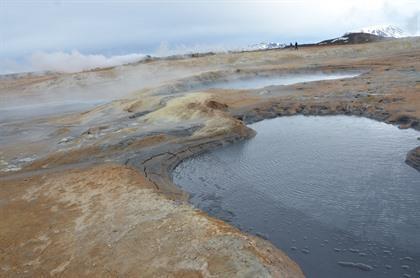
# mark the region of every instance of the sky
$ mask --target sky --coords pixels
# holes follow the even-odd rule
[[[326,39],[340,36],[346,32],[356,30],[370,25],[389,24],[395,25],[412,34],[418,33],[420,26],[420,0],[274,0],[268,1],[224,0],[203,1],[197,0],[158,1],[112,0],[66,0],[0,0],[0,73],[47,70],[75,71],[95,66],[106,66],[133,61],[147,54],[157,55],[161,56],[196,51],[223,50],[247,47],[248,45],[270,41],[285,43],[297,41],[301,43],[316,42]]]

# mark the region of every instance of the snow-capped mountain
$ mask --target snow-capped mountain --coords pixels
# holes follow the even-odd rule
[[[400,38],[410,36],[405,31],[398,27],[391,25],[375,25],[377,26],[372,26],[363,28],[359,30],[354,31],[354,32],[358,32],[372,34],[382,37],[396,38]]]
[[[354,44],[364,43],[375,42],[389,39],[391,38],[385,37],[384,37],[369,33],[355,32],[349,32],[351,33],[347,33],[340,37],[332,39],[325,40],[318,43],[318,45],[335,45]]]

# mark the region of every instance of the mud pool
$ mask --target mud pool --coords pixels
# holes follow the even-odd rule
[[[204,87],[209,88],[234,89],[256,89],[263,88],[268,86],[289,85],[305,82],[309,82],[325,80],[332,80],[337,79],[352,78],[360,75],[360,72],[327,73],[317,72],[319,73],[297,74],[292,74],[269,76],[265,76],[261,75],[253,77],[235,79],[227,82],[217,82],[213,84],[208,84]]]
[[[173,181],[190,194],[192,203],[199,208],[238,227],[242,230],[266,238],[283,250],[299,264],[308,277],[420,277],[420,173],[404,163],[407,151],[419,145],[420,132],[412,130],[401,130],[394,126],[363,118],[344,116],[331,116],[317,117],[293,116],[262,121],[249,126],[258,132],[255,138],[191,158],[181,163],[173,172]]]

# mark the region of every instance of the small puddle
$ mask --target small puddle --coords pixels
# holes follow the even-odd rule
[[[418,277],[420,265],[420,173],[404,163],[407,151],[417,146],[420,132],[412,130],[401,130],[394,126],[364,118],[345,116],[333,116],[315,117],[293,116],[262,121],[249,126],[258,132],[255,138],[191,158],[181,163],[173,172],[173,181],[191,195],[190,202],[211,215],[225,220],[245,231],[264,237],[283,250],[300,265],[308,277],[401,277],[405,274]]]
[[[224,82],[218,82],[211,84],[206,85],[205,88],[210,89],[210,88],[227,89],[256,89],[263,88],[268,86],[289,85],[298,83],[307,82],[326,80],[342,79],[355,77],[361,74],[360,72],[334,73],[326,73],[318,72],[320,73],[302,74],[291,74],[271,76],[258,76],[246,78],[241,78]]]

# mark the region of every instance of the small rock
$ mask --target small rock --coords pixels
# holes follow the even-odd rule
[[[58,143],[58,144],[67,143],[73,140],[73,138],[71,137],[64,137],[66,138],[62,138]]]

